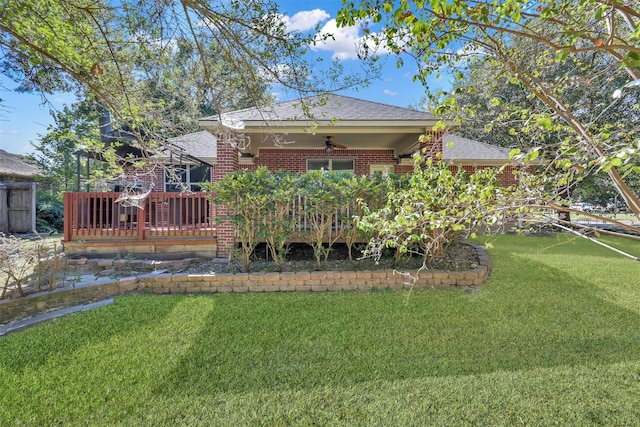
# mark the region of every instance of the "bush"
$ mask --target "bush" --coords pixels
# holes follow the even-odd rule
[[[280,171],[273,173],[261,166],[256,172],[238,171],[225,176],[222,180],[210,186],[215,195],[215,202],[226,207],[227,215],[223,218],[233,223],[240,245],[241,260],[244,271],[249,271],[251,256],[259,242],[266,242],[277,269],[281,269],[286,257],[288,243],[296,239],[312,246],[318,268],[327,257],[335,242],[344,239],[348,245],[350,259],[352,245],[358,241],[367,241],[369,237],[356,227],[355,222],[361,211],[358,201],[364,201],[369,206],[377,206],[390,188],[395,188],[400,179],[384,179],[380,176],[373,177],[355,177],[350,174],[331,173],[315,171],[300,175]]]
[[[439,256],[462,234],[481,226],[493,224],[501,220],[508,211],[505,207],[505,195],[512,190],[500,187],[497,177],[498,170],[491,168],[468,174],[461,168],[455,174],[444,161],[434,164],[432,159],[424,160],[417,156],[414,172],[409,179],[408,185],[389,192],[385,205],[380,209],[364,205],[365,216],[357,223],[361,229],[370,234],[378,233],[371,241],[365,253],[379,258],[384,248],[395,248],[398,254],[416,254],[422,256],[424,265],[428,265],[432,259]]]
[[[50,192],[38,192],[36,199],[36,227],[38,232],[51,234],[56,233],[62,233],[64,226],[64,208],[63,201]]]

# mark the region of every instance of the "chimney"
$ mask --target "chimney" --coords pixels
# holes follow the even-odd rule
[[[100,139],[103,142],[111,142],[111,139],[110,135],[112,130],[111,123],[110,114],[108,108],[102,106],[102,114],[99,119]]]

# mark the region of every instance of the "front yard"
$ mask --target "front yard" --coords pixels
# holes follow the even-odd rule
[[[559,235],[551,237],[491,236],[493,273],[486,285],[475,293],[450,290],[350,293],[283,293],[176,296],[133,295],[118,297],[113,305],[43,324],[0,339],[0,425],[409,425],[633,425],[640,419],[640,269],[640,264],[573,236]],[[639,242],[607,239],[639,256]]]

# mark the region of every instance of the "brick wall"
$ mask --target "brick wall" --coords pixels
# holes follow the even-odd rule
[[[442,131],[427,131],[424,136],[424,140],[421,147],[423,154],[429,157],[435,158],[437,154],[443,152],[443,143],[442,139],[443,133]]]
[[[354,159],[355,175],[366,175],[370,174],[370,165],[397,165],[397,161],[394,155],[394,150],[389,149],[381,150],[334,149],[331,153],[326,153],[324,149],[292,149],[264,148],[259,150],[259,157],[254,157],[254,165],[238,165],[243,170],[254,171],[260,166],[266,166],[270,171],[284,170],[297,173],[302,173],[307,172],[307,159],[326,158],[335,158]]]
[[[147,185],[153,183],[154,187],[154,191],[164,191],[164,168],[152,163],[146,166],[140,168],[134,169],[130,167],[125,168],[125,176],[123,180],[131,183],[138,182]]]

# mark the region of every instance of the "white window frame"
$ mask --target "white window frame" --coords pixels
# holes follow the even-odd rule
[[[191,191],[197,192],[202,190],[197,189],[203,181],[191,182],[191,171],[192,167],[205,167],[209,169],[208,180],[203,182],[211,182],[211,166],[204,164],[199,165],[197,164],[188,164],[178,165],[172,164],[174,165],[166,165],[166,168],[185,168],[186,177],[185,181],[180,181]],[[173,189],[170,187],[178,184],[167,180],[168,176],[167,170],[164,173],[164,187],[166,192],[178,192],[181,190],[174,188]]]
[[[341,160],[343,161],[348,160],[352,162],[352,169],[341,169],[336,172],[349,172],[355,175],[355,159],[351,158],[343,158],[339,157],[331,158],[325,158],[319,157],[321,158],[307,158],[307,171],[317,170],[319,169],[309,169],[309,161],[328,161],[329,165],[328,171],[333,171],[333,160]]]

